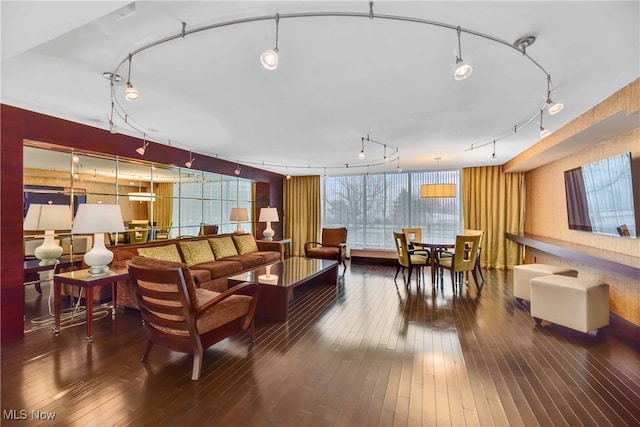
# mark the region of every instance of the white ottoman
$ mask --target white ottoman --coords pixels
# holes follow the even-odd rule
[[[514,284],[513,293],[518,302],[522,303],[523,300],[530,301],[530,280],[536,277],[556,274],[568,276],[577,277],[578,273],[577,271],[569,268],[551,265],[534,263],[535,264],[526,264],[514,266]]]
[[[547,275],[531,279],[531,315],[538,324],[544,320],[582,332],[596,335],[598,329],[609,324],[609,286],[598,282],[561,275]]]

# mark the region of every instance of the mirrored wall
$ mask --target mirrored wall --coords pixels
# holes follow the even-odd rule
[[[126,228],[146,224],[147,240],[198,235],[201,224],[217,224],[220,233],[233,232],[237,223],[228,219],[232,207],[243,207],[252,212],[252,180],[191,169],[155,164],[132,159],[107,157],[97,154],[77,153],[34,144],[24,145],[24,214],[31,203],[69,204],[75,212],[79,203],[114,203],[120,206]],[[119,235],[113,244],[132,243],[127,237],[128,230],[124,237]],[[252,225],[248,223],[243,226],[248,232],[252,232]]]
[[[244,207],[249,212],[253,211],[253,186],[251,180],[181,167],[163,165],[127,158],[106,156],[96,153],[75,152],[71,149],[25,140],[23,162],[23,214],[26,215],[31,204],[45,204],[68,205],[73,215],[81,203],[119,204],[126,232],[105,236],[105,245],[120,245],[198,235],[202,225],[218,225],[218,233],[234,232],[238,223],[229,219],[232,207]],[[63,257],[80,257],[93,246],[92,236],[70,235],[70,229],[57,229],[54,237],[63,249]],[[25,261],[34,259],[34,249],[42,243],[43,231],[25,230],[23,234]],[[29,320],[29,307],[44,297],[46,302],[48,289],[42,294],[35,291],[34,286],[26,285],[26,302],[25,331],[35,327]],[[242,224],[246,232],[253,232],[253,225],[250,221]]]

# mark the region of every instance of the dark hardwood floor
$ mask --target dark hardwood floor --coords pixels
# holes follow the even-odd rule
[[[292,304],[290,321],[283,323],[256,320],[257,341],[253,346],[245,335],[225,340],[206,351],[200,381],[191,381],[191,356],[154,347],[145,365],[139,361],[145,340],[137,311],[119,311],[115,319],[105,317],[94,322],[94,342],[86,344],[83,325],[63,330],[56,338],[47,327],[29,332],[22,341],[2,346],[2,425],[107,426],[111,425],[172,426],[208,425],[227,426],[507,426],[608,426],[640,425],[640,351],[606,332],[595,338],[544,322],[541,328],[512,297],[512,272],[485,270],[486,284],[479,296],[473,283],[454,296],[447,274],[442,289],[416,289],[415,280],[408,289],[401,280],[394,286],[395,267],[357,265],[349,266],[338,286],[302,286]],[[33,411],[56,414],[54,420],[36,420]],[[9,420],[26,414],[27,421]],[[45,306],[47,287],[39,305]],[[36,298],[26,306],[37,308]]]

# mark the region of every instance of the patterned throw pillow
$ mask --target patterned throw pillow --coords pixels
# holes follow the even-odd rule
[[[145,247],[137,249],[139,255],[149,258],[159,259],[159,260],[175,262],[182,262],[182,260],[175,244],[170,245],[151,247]]]
[[[232,236],[233,241],[237,249],[239,255],[256,252],[258,251],[257,245],[255,241],[254,236],[250,234],[244,234],[242,235]]]
[[[184,256],[186,264],[190,267],[198,264],[215,261],[215,258],[210,246],[206,240],[196,240],[198,241],[180,242],[180,247]]]
[[[228,237],[224,237],[212,238],[208,240],[214,253],[216,259],[220,259],[225,258],[231,256],[237,256],[238,254],[237,250],[235,246],[231,237],[227,236]]]

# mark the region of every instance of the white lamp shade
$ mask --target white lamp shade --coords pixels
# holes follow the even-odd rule
[[[248,221],[248,213],[246,208],[233,208],[231,209],[230,220],[233,221]]]
[[[124,232],[124,224],[119,204],[80,204],[77,212],[72,229],[72,234],[94,234],[94,245],[92,249],[83,255],[84,262],[90,267],[89,272],[92,274],[102,274],[109,270],[108,264],[113,260],[113,253],[106,248],[104,242],[104,233],[120,232]]]
[[[23,230],[67,230],[71,228],[71,211],[69,205],[37,204],[30,204],[23,226]]]
[[[276,208],[272,208],[268,207],[269,208],[261,208],[258,222],[279,222],[279,218],[278,213]]]
[[[71,232],[73,234],[109,233],[116,232],[125,232],[124,223],[119,205],[115,204],[80,204],[76,214]]]
[[[420,198],[433,198],[456,197],[456,184],[425,184],[421,185],[420,192]]]

